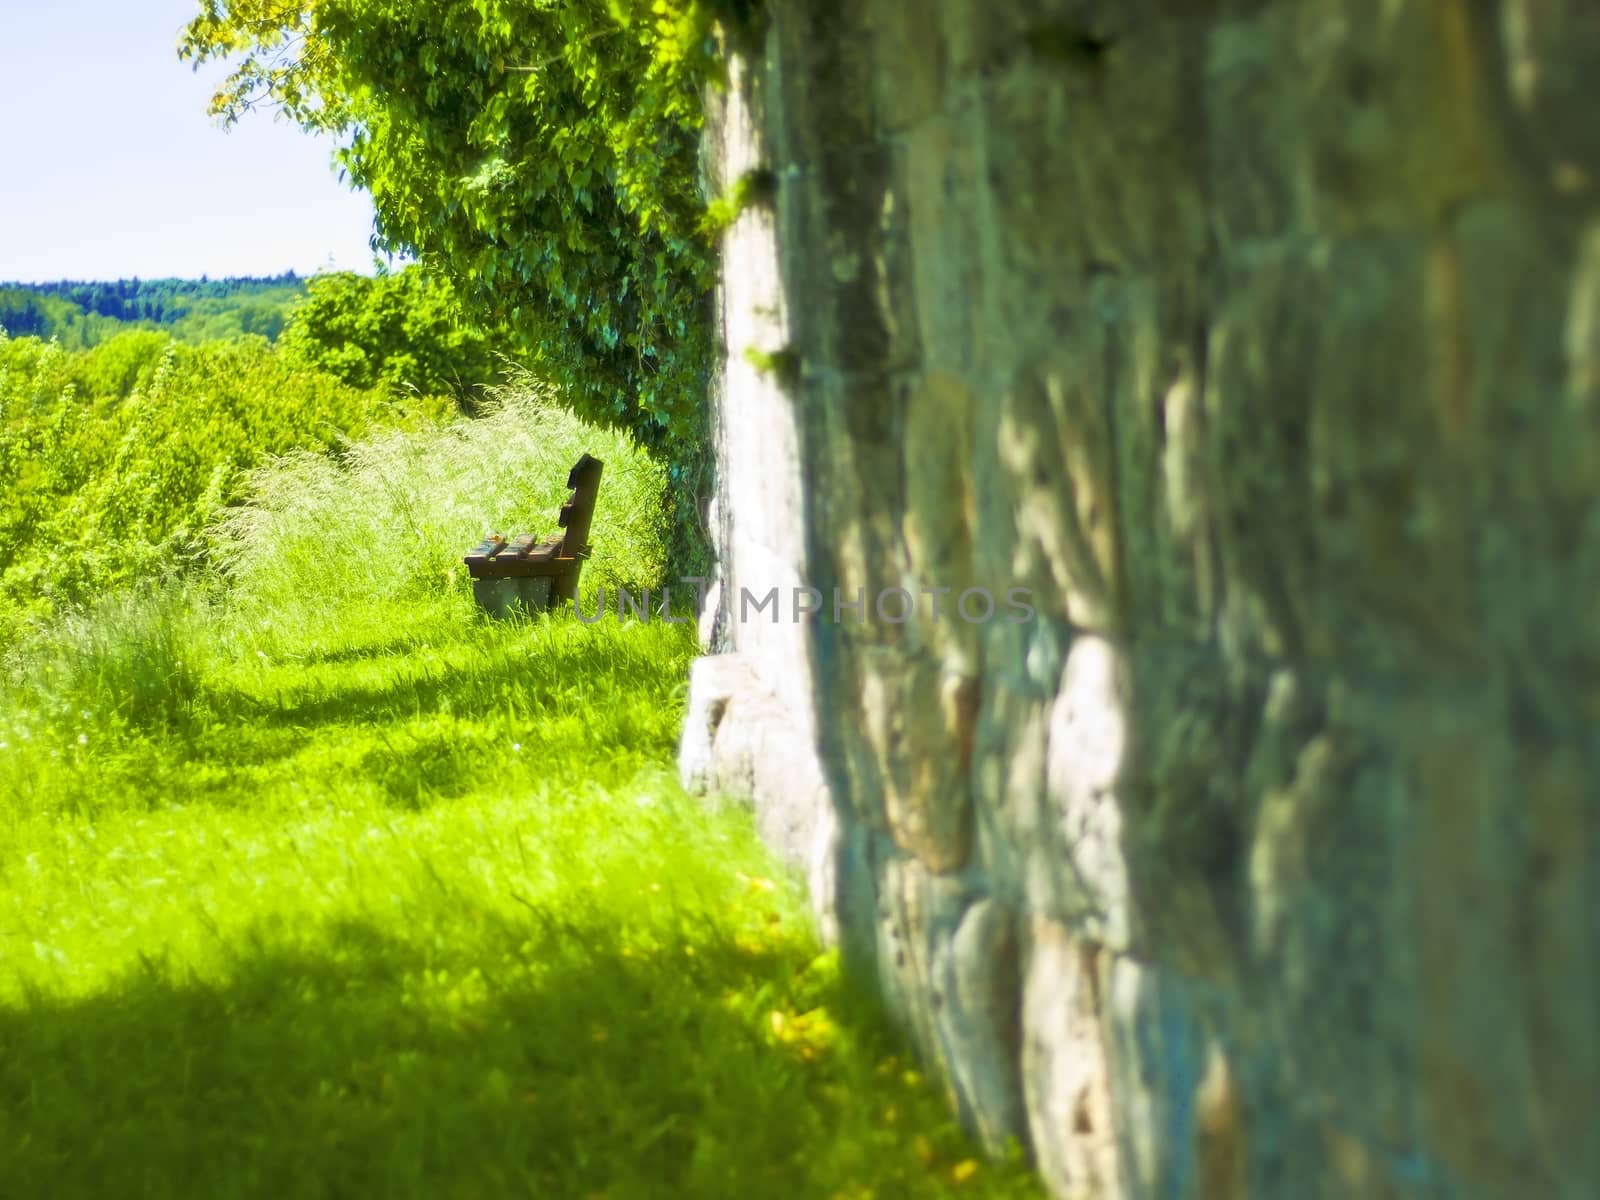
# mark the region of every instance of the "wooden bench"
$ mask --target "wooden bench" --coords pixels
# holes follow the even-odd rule
[[[573,490],[557,519],[565,533],[541,540],[528,532],[508,538],[494,533],[464,556],[478,604],[493,616],[503,616],[517,610],[531,613],[551,610],[574,599],[582,564],[591,551],[588,541],[603,462],[585,453],[570,470],[566,485]]]

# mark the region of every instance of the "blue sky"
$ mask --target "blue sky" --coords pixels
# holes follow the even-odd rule
[[[328,268],[370,271],[372,211],[368,198],[340,183],[331,163],[332,145],[264,112],[251,113],[229,132],[222,131],[205,112],[220,71],[208,67],[198,74],[175,57],[178,34],[198,0],[65,0],[9,6],[0,29],[0,281],[261,275]]]

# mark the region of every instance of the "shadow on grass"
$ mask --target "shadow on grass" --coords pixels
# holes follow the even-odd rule
[[[0,1196],[197,1196],[349,1197],[822,1196],[874,1174],[924,1170],[911,1153],[901,1162],[850,1149],[874,1099],[849,1079],[851,1063],[782,1044],[771,1036],[760,1005],[722,1003],[729,990],[790,987],[801,960],[792,951],[752,952],[733,947],[631,951],[601,930],[571,928],[547,914],[543,931],[487,921],[474,945],[425,950],[366,923],[339,924],[296,946],[253,935],[233,955],[225,983],[198,981],[152,960],[105,993],[77,1000],[37,996],[21,1007],[0,1007]]]
[[[346,664],[408,654],[419,649],[419,636],[413,632],[367,641],[356,641],[329,647],[316,647],[292,655],[290,660],[302,666],[311,667]]]
[[[246,773],[256,782],[306,769],[308,751],[319,757],[318,771],[358,773],[407,808],[463,794],[491,776],[511,777],[537,760],[540,777],[571,769],[590,779],[626,778],[647,761],[670,758],[676,742],[681,671],[674,661],[638,648],[603,644],[597,657],[581,638],[534,641],[526,655],[505,647],[483,651],[469,643],[424,660],[373,655],[370,670],[297,670],[286,674],[281,689],[270,681],[257,688],[216,679],[201,684],[199,706],[209,719],[177,726],[168,750],[209,772],[191,775],[196,795],[229,792],[231,773]]]
[[[351,721],[368,721],[443,711],[469,716],[503,709],[507,696],[514,696],[519,707],[534,710],[559,700],[578,683],[597,674],[596,664],[580,645],[565,641],[531,651],[525,659],[504,651],[467,663],[442,658],[417,661],[402,655],[374,655],[367,659],[384,678],[308,674],[303,683],[285,693],[260,694],[234,687],[209,688],[205,699],[219,712],[269,724],[298,726]],[[661,666],[640,660],[638,684],[647,691],[665,682]]]

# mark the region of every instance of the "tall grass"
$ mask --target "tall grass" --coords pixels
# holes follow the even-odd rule
[[[567,496],[567,470],[586,452],[606,462],[590,540],[594,551],[581,577],[588,592],[601,584],[655,584],[664,573],[667,532],[663,498],[665,473],[621,433],[585,426],[536,387],[503,388],[489,415],[418,433],[395,432],[355,443],[335,458],[307,453],[290,454],[260,467],[249,479],[247,504],[225,511],[213,529],[214,555],[229,578],[236,605],[284,614],[328,611],[331,607],[468,593],[460,556],[488,531],[558,533],[555,516]]]

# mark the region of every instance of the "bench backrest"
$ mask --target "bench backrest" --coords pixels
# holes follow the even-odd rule
[[[581,560],[587,557],[590,551],[588,540],[604,462],[585,453],[570,470],[567,485],[573,492],[560,511],[558,522],[565,531],[558,560],[577,560],[570,572],[557,576],[553,588],[553,599],[571,600],[575,597]]]

